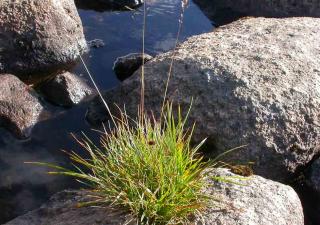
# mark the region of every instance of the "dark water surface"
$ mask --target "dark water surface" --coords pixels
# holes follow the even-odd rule
[[[50,195],[62,189],[76,187],[76,183],[67,178],[46,175],[48,169],[23,163],[29,161],[52,162],[67,165],[69,161],[60,149],[82,151],[71,137],[70,133],[79,134],[83,131],[93,137],[95,136],[84,119],[86,108],[86,103],[71,109],[64,109],[44,103],[47,111],[43,117],[43,121],[36,125],[30,139],[25,141],[19,141],[14,138],[5,129],[0,129],[0,224],[39,206],[48,199]],[[141,8],[135,11],[117,12],[108,11],[100,12],[78,9],[82,19],[87,40],[102,39],[105,43],[104,48],[94,49],[86,57],[86,61],[100,88],[105,90],[120,84],[112,70],[113,63],[116,58],[133,52],[140,52],[142,48],[142,13]],[[146,52],[153,55],[170,50],[174,45],[181,5],[180,0],[149,0],[146,35]],[[191,2],[186,11],[183,29],[180,40],[183,40],[189,36],[213,30],[212,22],[206,18],[196,5]],[[83,70],[82,66],[78,65],[74,70],[78,75],[88,79]]]

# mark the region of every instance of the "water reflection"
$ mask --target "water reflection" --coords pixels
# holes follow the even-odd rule
[[[117,1],[109,0],[111,1],[103,0],[76,0],[75,1],[76,4],[79,9],[89,9],[94,10],[99,12],[115,10],[115,9],[124,10],[130,10],[138,7],[142,4],[142,0],[115,0]]]

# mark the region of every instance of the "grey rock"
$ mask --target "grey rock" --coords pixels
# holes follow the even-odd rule
[[[310,171],[310,174],[308,175],[307,184],[316,191],[319,195],[320,197],[320,158],[319,158],[312,163]]]
[[[105,46],[105,44],[103,40],[99,39],[94,39],[89,41],[88,42],[88,46],[92,48],[100,48]]]
[[[56,104],[61,106],[70,107],[79,103],[85,98],[93,93],[92,89],[78,76],[69,72],[65,72],[60,74],[42,84],[40,88],[41,92],[45,95],[46,99]]]
[[[89,199],[87,195],[90,194],[83,191],[76,191],[69,190],[58,193],[51,197],[50,201],[39,208],[15,219],[5,224],[8,225],[90,225],[115,225],[124,224],[128,218],[123,212],[115,210],[111,208],[78,207],[79,203],[83,203]]]
[[[204,212],[202,218],[195,218],[194,224],[201,224],[214,225],[218,224],[229,225],[262,225],[274,225],[276,220],[276,225],[304,225],[304,219],[302,207],[299,199],[294,190],[290,187],[258,176],[254,176],[247,178],[241,177],[235,178],[236,175],[225,169],[219,169],[209,175],[210,183],[210,188],[204,189],[205,193],[219,199],[219,202],[212,202]],[[90,200],[87,196],[89,193],[82,191],[74,191],[70,190],[61,192],[53,196],[48,203],[37,209],[6,223],[6,225],[86,225],[90,224],[117,225],[131,220],[131,224],[136,224],[133,218],[121,210],[112,209],[107,207],[102,208],[84,207],[77,207],[78,203],[84,202]],[[221,176],[235,183],[227,183],[215,182],[211,178],[215,176]]]
[[[43,109],[40,102],[36,96],[34,91],[22,82],[16,77],[12,75],[8,74],[0,74],[0,125],[11,131],[16,137],[21,139],[28,138],[34,125],[38,122],[39,116]]]
[[[299,198],[296,192],[289,186],[263,178],[259,176],[244,177],[240,177],[230,172],[226,169],[218,169],[211,173],[212,177],[218,176],[228,180],[230,182],[221,182],[211,181],[212,188],[207,190],[206,193],[217,198],[219,202],[206,210],[203,214],[204,223],[199,219],[197,224],[246,225],[276,225],[304,225],[304,216],[302,206]],[[219,211],[217,206],[221,207]]]
[[[194,0],[195,3],[198,4],[207,16],[219,25],[224,24],[231,22],[232,16],[234,20],[238,17],[247,16],[280,17],[301,17],[305,16],[312,17],[320,17],[320,0],[259,0],[259,4],[255,1],[251,0]]]
[[[57,0],[53,1],[49,0],[18,0],[13,2],[12,0],[1,0],[0,5],[0,71],[24,75],[30,75],[30,73],[36,73],[52,71],[62,67],[68,67],[78,59],[80,55],[87,51],[87,44],[83,32],[83,27],[73,0]]]
[[[310,162],[313,157],[320,152],[320,44],[319,39],[320,29],[319,25],[320,19],[314,18],[293,18],[283,19],[247,18],[222,27],[213,32],[192,37],[180,45],[176,53],[172,76],[168,89],[168,98],[181,106],[184,110],[188,108],[193,97],[193,105],[189,119],[190,123],[196,122],[196,129],[194,133],[194,141],[199,142],[208,136],[207,145],[209,155],[216,155],[238,146],[247,145],[244,149],[227,154],[225,160],[231,160],[240,163],[255,162],[254,169],[257,174],[277,180],[284,180],[288,178],[299,168]],[[173,52],[169,52],[156,57],[145,65],[145,108],[159,114],[164,92],[164,88]],[[140,98],[140,69],[135,74],[123,82],[120,86],[104,93],[104,98],[111,106],[115,103],[121,106],[125,105],[127,113],[133,118],[136,113]],[[95,98],[90,105],[87,115],[88,122],[97,125],[110,119],[99,98]]]
[[[144,61],[145,63],[151,60],[153,57],[147,54],[137,53],[132,53],[125,56],[119,57],[118,57],[114,63],[113,69],[119,80],[123,81],[129,77],[137,70],[142,66],[143,62],[143,55],[144,57]]]

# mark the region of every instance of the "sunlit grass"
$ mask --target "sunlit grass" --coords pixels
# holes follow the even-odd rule
[[[91,157],[87,159],[73,152],[69,155],[74,164],[74,170],[67,170],[63,168],[49,165],[59,170],[51,174],[61,174],[70,176],[80,180],[88,185],[92,190],[96,201],[92,204],[97,205],[106,204],[128,210],[142,224],[185,224],[191,215],[201,213],[208,201],[208,197],[204,195],[202,190],[208,185],[206,180],[204,171],[207,167],[198,153],[201,144],[192,148],[190,144],[192,134],[192,130],[185,130],[186,119],[183,119],[179,109],[175,120],[171,105],[167,105],[162,124],[153,118],[145,116],[137,121],[130,120],[123,112],[121,118],[117,120],[115,128],[101,136],[101,147],[97,147],[86,137],[81,143]]]

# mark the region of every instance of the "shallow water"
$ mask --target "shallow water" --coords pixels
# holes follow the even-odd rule
[[[0,131],[0,224],[37,207],[47,200],[49,196],[60,190],[77,186],[78,185],[67,178],[50,176],[45,173],[48,169],[24,163],[29,161],[52,162],[68,165],[68,160],[60,149],[82,151],[69,134],[72,133],[79,134],[83,131],[91,136],[95,136],[84,119],[86,108],[86,103],[70,109],[64,109],[45,103],[46,111],[42,122],[36,125],[29,140],[18,141],[2,128]],[[82,19],[87,40],[102,39],[105,43],[104,48],[94,49],[85,57],[88,65],[99,87],[104,90],[109,89],[119,84],[118,80],[112,70],[113,63],[116,58],[133,52],[140,52],[142,45],[142,15],[141,8],[135,11],[117,12],[107,11],[101,12],[79,9],[79,13]],[[180,0],[149,0],[146,35],[146,52],[152,55],[167,51],[174,46],[181,6]],[[180,39],[183,40],[190,36],[213,30],[212,22],[206,18],[196,5],[191,2],[186,11],[184,25]],[[78,65],[74,70],[79,76],[88,79],[83,70],[82,66]]]

